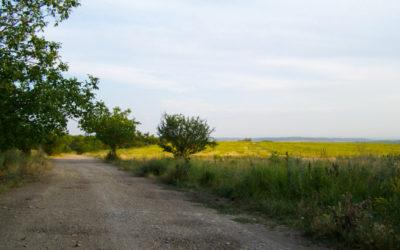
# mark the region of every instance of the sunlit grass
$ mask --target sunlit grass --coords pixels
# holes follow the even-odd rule
[[[340,156],[362,156],[366,155],[381,156],[391,154],[397,155],[400,154],[400,144],[366,143],[325,143],[303,142],[259,142],[235,141],[233,142],[219,142],[215,148],[209,148],[192,156],[195,158],[208,158],[212,159],[216,157],[258,157],[262,158],[269,157],[273,151],[282,157],[288,152],[291,156],[307,158],[332,158]],[[118,150],[118,155],[123,159],[129,159],[134,158],[143,159],[160,158],[173,156],[170,154],[162,151],[162,149],[156,145],[146,146],[146,147],[123,149]],[[95,153],[91,153],[91,155],[102,156],[106,155],[107,151],[102,151]]]

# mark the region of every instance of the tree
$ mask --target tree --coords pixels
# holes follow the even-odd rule
[[[160,142],[159,141],[158,137],[155,136],[150,134],[149,132],[143,133],[139,131],[137,131],[135,141],[127,145],[129,147],[142,147],[152,145],[156,145]]]
[[[129,109],[123,111],[118,107],[114,108],[112,113],[105,107],[103,103],[98,103],[95,107],[87,113],[85,117],[81,120],[80,127],[88,133],[95,133],[96,137],[105,144],[110,147],[111,150],[107,156],[107,158],[111,160],[117,158],[117,154],[116,152],[117,148],[133,142],[136,136],[136,124],[141,124],[133,119],[129,119],[128,116],[131,112]]]
[[[182,158],[188,160],[190,159],[190,155],[202,151],[208,146],[215,147],[216,142],[211,140],[210,134],[215,130],[211,128],[206,121],[201,119],[198,117],[186,117],[181,114],[177,114],[169,115],[164,112],[160,123],[157,128],[160,141],[159,145],[164,151],[172,153],[175,158]]]
[[[61,135],[66,132],[66,126],[69,118],[78,119],[94,99],[93,91],[97,89],[98,79],[90,75],[88,80],[83,82],[73,78],[68,78],[64,75],[68,70],[67,64],[61,61],[58,51],[60,47],[59,43],[48,41],[43,37],[43,31],[52,17],[56,24],[68,18],[73,8],[79,6],[78,0],[1,0],[0,13],[0,142],[0,152],[12,148],[17,148],[27,152],[32,148],[44,141],[47,135],[53,133]]]
[[[45,140],[41,143],[41,147],[48,155],[52,155],[64,153],[72,151],[71,150],[70,145],[72,142],[72,138],[71,136],[67,134],[62,136],[52,133],[51,133],[46,136]]]
[[[77,135],[75,136],[71,136],[72,141],[71,142],[69,146],[71,150],[76,152],[77,154],[81,154],[85,152],[90,152],[102,150],[107,149],[107,147],[99,140],[94,136],[89,136]]]

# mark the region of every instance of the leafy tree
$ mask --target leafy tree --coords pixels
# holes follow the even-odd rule
[[[70,144],[72,143],[72,138],[71,136],[67,134],[62,136],[52,133],[48,134],[41,144],[41,147],[47,154],[52,155],[69,152],[71,152]]]
[[[74,151],[79,154],[81,154],[85,152],[90,152],[102,150],[107,149],[107,147],[99,140],[94,136],[88,136],[79,135],[75,136],[72,136],[71,139],[72,140],[70,144],[69,145],[70,149]]]
[[[151,145],[156,145],[160,142],[159,141],[158,137],[154,136],[147,132],[148,133],[143,133],[139,131],[137,131],[137,137],[136,135],[135,141],[130,144],[129,144],[126,146],[133,147],[141,147]]]
[[[96,137],[105,144],[111,148],[111,150],[106,158],[113,159],[117,158],[116,149],[125,145],[133,142],[136,136],[136,125],[140,123],[134,120],[136,119],[129,119],[128,116],[131,112],[129,109],[123,111],[118,107],[114,108],[112,113],[102,103],[98,103],[91,111],[87,113],[85,118],[81,120],[80,127],[88,133],[95,133]]]
[[[143,140],[143,144],[146,145],[157,145],[159,143],[159,139],[155,136],[150,134],[150,133],[147,132],[147,133],[142,134]]]
[[[73,8],[79,6],[78,0],[0,0],[0,111],[0,152],[12,148],[18,148],[27,152],[32,148],[43,142],[47,135],[52,133],[63,134],[66,130],[68,118],[79,118],[94,98],[93,91],[97,89],[98,78],[90,76],[88,80],[83,82],[73,78],[68,78],[63,75],[68,69],[67,64],[61,61],[59,53],[60,43],[45,40],[43,34],[44,28],[49,24],[49,20],[53,19],[55,25],[68,18]]]
[[[99,125],[99,120],[103,117],[110,116],[111,114],[110,110],[108,109],[104,103],[105,102],[98,101],[100,102],[91,103],[86,111],[82,113],[82,118],[79,122],[79,127],[88,134],[95,134]]]
[[[182,158],[189,160],[191,155],[203,150],[208,146],[215,147],[216,142],[211,140],[210,136],[214,129],[210,128],[206,121],[201,119],[198,117],[186,117],[181,114],[177,114],[169,115],[164,112],[160,123],[157,128],[160,142],[159,143],[160,147],[165,151],[173,154],[175,158]]]

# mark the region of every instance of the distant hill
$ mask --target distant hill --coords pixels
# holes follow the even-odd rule
[[[378,140],[363,138],[340,138],[318,137],[263,137],[251,138],[229,137],[222,137],[220,138],[216,138],[217,141],[239,141],[252,139],[250,140],[255,141],[261,141],[284,142],[352,142],[373,143],[381,143],[400,144],[400,140]]]

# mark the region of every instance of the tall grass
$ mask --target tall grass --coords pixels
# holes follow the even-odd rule
[[[124,169],[143,176],[154,176],[168,183],[185,187],[195,188],[216,194],[230,199],[243,208],[263,213],[299,228],[319,238],[334,239],[349,247],[359,247],[377,249],[400,249],[400,227],[398,223],[400,219],[400,157],[391,155],[379,157],[375,156],[340,157],[333,159],[304,159],[287,155],[283,157],[274,152],[269,158],[247,157],[243,158],[233,157],[216,157],[211,160],[194,159],[189,162],[182,161],[169,158],[120,160],[119,164]]]
[[[31,181],[35,179],[47,169],[49,168],[48,162],[46,160],[42,152],[34,152],[30,155],[23,154],[22,152],[16,151],[9,151],[0,153],[0,192],[8,188],[18,187],[24,183]]]

